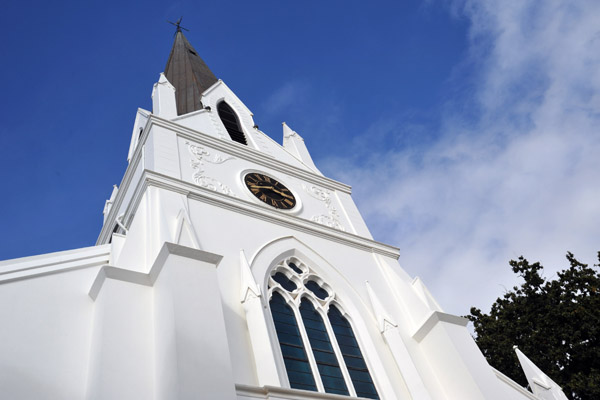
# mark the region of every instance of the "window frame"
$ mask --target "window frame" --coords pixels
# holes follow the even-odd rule
[[[340,302],[336,293],[326,281],[304,262],[295,256],[289,256],[269,268],[266,278],[266,309],[269,315],[270,327],[274,339],[272,342],[275,348],[275,352],[279,358],[276,363],[280,369],[280,376],[287,387],[291,388],[283,358],[279,341],[273,319],[270,303],[273,293],[277,292],[292,310],[302,339],[309,363],[317,388],[317,393],[326,393],[310,341],[300,311],[301,303],[303,299],[310,301],[316,311],[321,317],[350,396],[357,397],[356,390],[328,315],[330,308],[333,304],[347,321],[357,342],[377,394],[378,398],[381,398],[381,392],[372,373],[374,369],[365,354],[365,348],[356,332],[354,321],[346,311],[346,307]],[[279,271],[296,284],[296,289],[290,293],[271,277]],[[305,287],[305,283],[312,280],[322,288],[330,294],[324,299],[320,299],[309,289]],[[288,265],[291,261],[304,272],[300,275],[294,271]]]

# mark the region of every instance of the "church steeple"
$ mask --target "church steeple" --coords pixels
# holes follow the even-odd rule
[[[185,37],[182,31],[178,28],[175,39],[165,70],[165,75],[169,82],[175,87],[176,91],[177,114],[182,115],[194,111],[202,109],[203,107],[200,100],[201,94],[208,88],[218,81],[212,72]]]

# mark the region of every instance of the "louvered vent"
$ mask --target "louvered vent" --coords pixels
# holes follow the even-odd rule
[[[232,109],[228,104],[223,101],[218,106],[218,112],[221,120],[228,132],[232,140],[242,144],[247,145],[247,142],[245,136],[240,127],[237,117]]]

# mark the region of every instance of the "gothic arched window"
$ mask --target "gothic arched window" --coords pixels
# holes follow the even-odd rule
[[[224,101],[221,101],[218,105],[218,113],[221,120],[232,140],[242,144],[247,145],[246,139],[236,115],[232,108]]]
[[[344,314],[333,290],[301,261],[293,257],[284,261],[271,271],[269,281],[270,307],[289,382],[292,388],[377,399],[378,395],[350,322]]]

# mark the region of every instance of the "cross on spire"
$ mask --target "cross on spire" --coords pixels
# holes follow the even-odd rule
[[[189,31],[189,30],[181,26],[182,17],[180,17],[175,23],[167,20],[167,22],[168,22],[173,25],[176,26],[176,31],[175,33],[181,32],[182,30]]]

